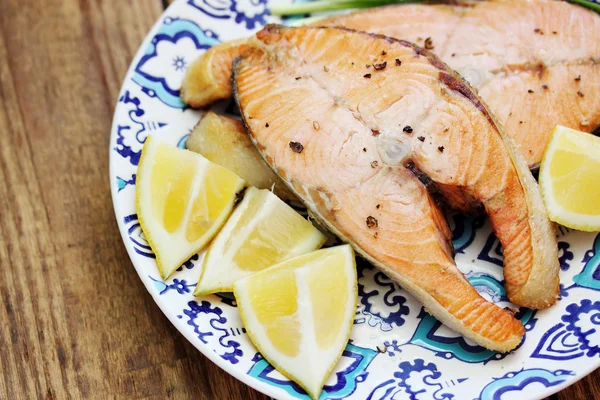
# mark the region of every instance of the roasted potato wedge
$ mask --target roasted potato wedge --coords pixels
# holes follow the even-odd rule
[[[297,200],[281,180],[262,159],[252,143],[243,126],[241,121],[209,111],[203,116],[190,135],[186,143],[188,149],[198,153],[213,162],[231,170],[251,185],[263,189],[273,189],[274,193],[285,201]]]

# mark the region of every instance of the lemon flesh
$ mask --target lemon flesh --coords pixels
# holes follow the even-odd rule
[[[326,237],[309,222],[271,192],[251,187],[245,193],[244,198],[210,246],[203,261],[201,275],[194,294],[199,295],[223,291],[232,291],[233,283],[237,280],[290,258],[319,248],[326,242]]]
[[[539,178],[542,194],[550,219],[570,228],[586,231],[600,231],[600,139],[588,133],[578,131],[561,126],[557,126],[549,143],[542,161]]]
[[[142,229],[155,255],[161,275],[165,280],[184,262],[203,248],[214,236],[231,213],[236,196],[244,187],[244,181],[232,172],[209,161],[197,154],[158,141],[149,136],[144,145],[137,174],[136,193],[136,204],[138,217]]]
[[[348,341],[353,323],[358,296],[355,260],[352,248],[347,244],[298,256],[235,282],[234,292],[242,320],[250,338],[261,353],[277,370],[303,387],[312,399],[317,399],[327,378],[337,363]]]

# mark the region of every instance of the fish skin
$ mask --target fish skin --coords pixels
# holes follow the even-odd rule
[[[600,123],[600,16],[587,9],[563,1],[539,0],[492,0],[481,2],[452,4],[415,4],[393,5],[358,11],[346,15],[336,16],[316,22],[315,26],[343,26],[411,41],[421,46],[430,38],[435,53],[475,87],[508,133],[514,138],[530,168],[538,167],[553,128],[558,124],[590,133]],[[237,52],[230,50],[214,68],[220,70],[242,52],[241,47]],[[223,88],[219,97],[204,103],[231,96],[231,87],[227,77],[227,82],[213,82]],[[581,74],[582,80],[574,81]]]
[[[435,182],[456,190],[456,195],[481,201],[489,215],[494,229],[505,248],[506,268],[515,272],[507,278],[510,299],[543,309],[554,303],[558,293],[558,262],[556,240],[544,210],[538,188],[523,159],[479,98],[467,84],[434,55],[406,41],[342,28],[291,28],[269,25],[257,34],[245,54],[233,63],[234,94],[247,129],[261,155],[307,206],[331,231],[354,246],[357,252],[398,282],[424,304],[426,309],[446,325],[486,348],[504,352],[516,348],[524,333],[523,326],[512,314],[483,299],[454,264],[450,230],[442,212],[411,168],[420,170]],[[391,64],[376,72],[365,67],[371,56],[384,53],[391,59],[401,58],[402,67]],[[403,159],[392,159],[389,152],[393,141],[410,149]],[[302,152],[291,151],[290,142],[302,143]],[[458,150],[464,150],[468,164],[461,163]],[[414,127],[411,136],[401,131],[404,125]],[[426,131],[428,140],[421,141],[416,135]],[[317,133],[311,126],[315,119],[321,128]],[[463,114],[461,120],[451,117],[459,112]]]

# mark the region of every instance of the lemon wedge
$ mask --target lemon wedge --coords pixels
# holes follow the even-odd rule
[[[550,219],[570,228],[586,231],[600,231],[600,138],[590,134],[578,131],[561,126],[556,126],[543,158],[540,170],[539,180],[543,198]]]
[[[210,246],[203,261],[201,275],[194,294],[199,295],[232,290],[235,281],[292,257],[318,249],[325,243],[326,237],[310,223],[279,198],[268,190],[260,190],[251,186],[246,192],[243,199]]]
[[[357,279],[354,253],[350,245],[342,245],[298,256],[235,282],[234,292],[243,323],[251,340],[262,354],[277,370],[303,387],[312,399],[317,399],[327,378],[337,363],[348,341],[353,323],[358,298],[357,289]]]
[[[184,262],[204,247],[216,234],[232,211],[236,196],[244,187],[244,181],[232,172],[209,161],[197,154],[161,142],[149,136],[144,145],[137,173],[136,194],[136,204],[139,223],[155,255],[161,275],[165,280]]]

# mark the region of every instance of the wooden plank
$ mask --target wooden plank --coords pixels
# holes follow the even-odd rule
[[[551,397],[552,400],[583,400],[600,399],[600,370],[596,370],[596,371],[558,393]]]
[[[261,395],[232,378],[205,358],[172,327],[149,296],[132,267],[120,238],[113,214],[108,179],[108,142],[113,110],[121,83],[130,62],[142,39],[163,10],[162,2],[146,0],[137,2],[53,0],[43,2],[4,0],[0,3],[0,131],[3,140],[0,149],[0,183],[3,190],[0,196],[0,293],[2,300],[0,311],[0,348],[9,350],[0,357],[0,399],[126,398],[265,399]]]

